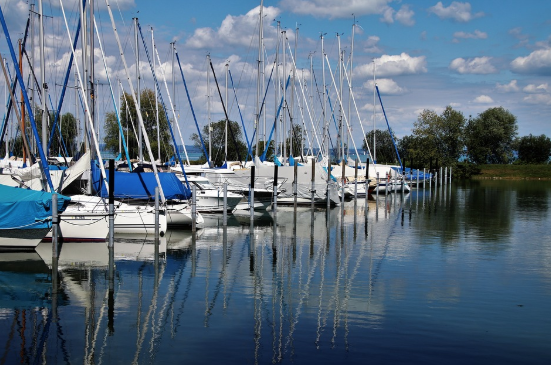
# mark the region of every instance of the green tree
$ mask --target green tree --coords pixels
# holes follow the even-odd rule
[[[143,89],[140,94],[140,109],[148,135],[154,157],[157,158],[159,142],[161,145],[161,160],[166,160],[175,153],[170,143],[172,140],[170,134],[168,123],[168,119],[159,100],[159,141],[157,138],[157,128],[155,104],[155,94],[153,90],[149,89]],[[139,133],[139,123],[134,102],[131,94],[125,93],[121,97],[121,105],[120,116],[122,128],[128,147],[130,158],[137,158],[139,155],[138,137]],[[117,117],[115,112],[110,112],[106,114],[104,131],[105,131],[104,143],[107,150],[115,153],[119,151],[119,127],[117,121]],[[144,143],[141,147],[144,155],[144,159],[149,159],[146,148]]]
[[[398,160],[393,142],[390,133],[386,130],[380,130],[375,130],[376,146],[376,156],[373,156],[376,160],[377,163],[388,164],[398,164]],[[366,139],[368,144],[372,155],[374,154],[373,143],[373,131],[369,131],[371,132],[366,133],[366,137],[362,143],[362,149],[367,152]],[[394,140],[398,145],[399,141],[394,134]]]
[[[50,146],[49,155],[61,155],[74,156],[78,151],[77,141],[78,131],[78,124],[76,118],[70,113],[66,113],[61,116],[57,128]],[[15,155],[22,156],[23,142],[20,130],[15,140],[12,137],[9,141],[10,148],[14,153]],[[42,114],[41,112],[36,115],[35,121],[40,140],[42,143],[42,137],[41,133],[42,127]],[[27,119],[26,126],[26,131],[29,144],[33,146],[35,139],[29,122]],[[54,112],[50,112],[49,119],[50,125],[53,125],[54,119]],[[59,129],[63,138],[63,142],[67,151],[65,152],[60,141]],[[1,153],[4,153],[5,148],[2,148]]]
[[[398,146],[398,150],[402,159],[402,162],[409,167],[416,167],[423,166],[422,160],[423,156],[423,152],[419,145],[420,145],[418,137],[411,135],[406,135],[399,140]],[[414,161],[415,166],[410,166],[411,161]]]
[[[543,134],[539,136],[535,136],[531,135],[521,137],[515,142],[515,146],[518,152],[518,157],[521,162],[532,164],[539,164],[547,162],[551,154],[551,139]]]
[[[465,124],[465,118],[461,112],[454,110],[451,106],[447,106],[443,112],[439,115],[434,111],[426,109],[420,113],[413,129],[414,144],[410,148],[414,158],[423,165],[429,164],[430,160],[439,160],[439,164],[445,166],[449,166],[456,163],[464,151],[464,141],[463,136]]]
[[[301,148],[304,142],[302,126],[298,124],[294,124],[290,132],[290,136],[286,138],[286,151],[288,156],[299,157],[303,154]],[[291,149],[291,137],[292,139],[292,152]]]
[[[516,137],[518,128],[516,118],[512,113],[502,107],[498,107],[488,109],[475,118],[470,118],[465,128],[465,142],[469,159],[476,164],[500,164],[509,163],[513,157],[513,143]]]
[[[233,121],[229,121],[228,130],[228,144],[227,148],[229,161],[233,161],[246,158],[247,154],[247,147],[245,142],[243,142],[243,135],[238,122]],[[225,161],[225,132],[226,120],[221,120],[217,122],[211,123],[212,153],[211,160],[215,166],[221,166]],[[209,139],[209,125],[203,126],[202,135],[207,151],[209,150],[209,145],[211,142]],[[202,148],[201,142],[198,133],[193,133],[190,138],[196,147]],[[202,161],[206,162],[206,157],[203,151]],[[232,131],[235,138],[235,144],[232,140]]]

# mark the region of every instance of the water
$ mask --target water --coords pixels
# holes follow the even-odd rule
[[[99,244],[62,248],[59,294],[53,294],[49,270],[51,247],[39,248],[38,253],[0,253],[0,363],[63,363],[126,364],[187,363],[262,364],[266,363],[333,364],[397,363],[450,364],[549,364],[551,360],[551,249],[550,217],[551,187],[548,182],[473,181],[419,193],[414,190],[409,196],[379,196],[379,203],[370,202],[366,222],[363,198],[327,212],[279,207],[278,213],[257,216],[251,231],[249,216],[230,217],[229,227],[213,226],[201,230],[195,238],[188,232],[169,231],[161,243],[162,258],[155,264],[151,240],[118,238],[115,244],[115,277],[111,283],[108,278],[106,246]],[[221,219],[213,215],[206,219],[212,226]]]

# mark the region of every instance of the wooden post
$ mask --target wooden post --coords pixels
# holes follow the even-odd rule
[[[251,166],[251,179],[250,183],[249,200],[250,218],[253,219],[254,217],[254,191],[255,171],[255,166]]]
[[[273,199],[272,210],[275,211],[277,210],[277,187],[278,171],[278,167],[276,164],[274,167],[274,171],[273,190]]]

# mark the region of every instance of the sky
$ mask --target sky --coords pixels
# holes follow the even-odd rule
[[[309,129],[319,119],[323,89],[322,59],[325,52],[328,60],[324,65],[327,91],[334,108],[338,109],[339,99],[335,90],[339,82],[339,40],[346,75],[350,78],[357,111],[352,102],[348,117],[355,143],[361,146],[361,135],[373,128],[373,62],[376,80],[390,125],[398,138],[411,134],[418,116],[425,108],[441,113],[447,105],[463,113],[466,118],[475,117],[486,109],[501,106],[517,116],[518,136],[551,134],[551,2],[534,0],[526,2],[501,0],[460,1],[326,0],[265,0],[263,24],[265,55],[264,67],[266,83],[272,68],[278,36],[277,23],[287,39],[285,61],[280,50],[278,69],[292,75],[293,69],[289,50],[296,51],[296,73],[302,84],[286,94],[288,104],[293,103],[294,120],[303,120]],[[239,121],[241,112],[247,132],[251,136],[256,111],[259,10],[260,1],[244,0],[158,1],[121,0],[110,2],[132,80],[136,79],[132,18],[137,17],[150,47],[152,27],[162,67],[170,89],[174,74],[176,111],[185,143],[196,129],[178,66],[173,71],[169,43],[175,42],[199,126],[207,124],[209,112],[213,121],[223,119],[223,109],[211,74],[207,88],[207,54],[211,57],[224,99],[226,92],[225,64],[231,71],[236,93],[228,86],[230,119]],[[47,75],[51,95],[56,101],[71,52],[59,0],[44,1]],[[96,17],[105,53],[109,76],[113,80],[119,79],[127,92],[129,87],[104,0],[96,2]],[[21,37],[29,10],[28,1],[0,0],[1,5],[13,41]],[[96,40],[95,65],[99,86],[100,115],[113,110],[103,60]],[[143,85],[152,87],[152,79],[145,52],[141,46],[139,67]],[[71,36],[75,31],[77,0],[64,0],[63,5],[68,18]],[[272,125],[277,102],[272,88],[268,93],[265,111],[268,126]],[[349,103],[347,79],[343,76],[343,109],[348,113]],[[377,128],[385,128],[384,120],[377,100],[375,120]],[[3,32],[0,47],[3,57],[10,57]],[[311,83],[311,63],[318,86]],[[168,104],[168,95],[161,84],[163,96]],[[352,73],[349,67],[352,52]],[[74,104],[74,95],[67,102]],[[116,97],[118,90],[115,82],[114,91]]]

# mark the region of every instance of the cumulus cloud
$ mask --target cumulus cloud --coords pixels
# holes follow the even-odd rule
[[[258,21],[260,7],[257,6],[246,14],[237,16],[227,15],[218,29],[207,28],[197,28],[192,36],[186,40],[186,46],[197,49],[218,47],[223,46],[248,46]],[[277,8],[273,7],[264,7],[263,12],[267,18],[272,19],[277,17],[281,11]],[[267,45],[275,38],[276,33],[273,27],[266,27],[265,32],[265,41]],[[288,37],[292,36],[292,32],[288,32]]]
[[[425,56],[412,57],[405,53],[398,55],[384,55],[379,58],[375,59],[376,71],[376,75],[379,77],[385,77],[402,75],[423,73],[427,72]],[[373,75],[373,65],[370,63],[356,67],[354,72],[361,76]]]
[[[478,57],[469,59],[459,58],[454,59],[450,64],[449,68],[461,74],[487,74],[496,73],[497,69],[491,64],[491,57],[484,56],[486,57]]]
[[[409,5],[404,5],[397,11],[390,7],[386,7],[382,12],[382,16],[379,21],[390,24],[395,22],[395,20],[406,26],[412,26],[415,24],[415,20],[413,19],[414,11],[409,8]]]
[[[453,1],[450,6],[446,7],[443,6],[442,2],[438,2],[437,4],[433,6],[428,9],[429,13],[433,13],[441,19],[451,19],[457,22],[468,22],[476,18],[486,15],[482,12],[472,14],[470,3],[466,2],[465,3]]]
[[[512,80],[508,83],[510,84],[502,84],[496,83],[496,90],[499,92],[507,93],[510,92],[515,92],[519,90],[519,88],[517,84],[517,80]]]
[[[395,11],[394,9],[390,7],[386,7],[383,11],[382,13],[382,17],[380,19],[381,22],[385,23],[390,24],[394,22],[394,15]]]
[[[407,89],[399,86],[394,80],[386,78],[376,79],[376,84],[382,94],[393,95],[401,95],[407,93]],[[363,85],[366,89],[373,90],[373,80],[367,80]]]
[[[551,105],[551,95],[547,94],[532,94],[523,98],[523,101],[529,104],[530,104]]]
[[[454,40],[452,40],[456,43],[457,43],[462,39],[487,39],[488,36],[486,32],[478,31],[480,30],[476,30],[472,33],[469,33],[461,31],[453,33]]]
[[[551,48],[547,49],[543,49],[537,50],[531,53],[525,57],[519,57],[515,59],[511,62],[511,68],[513,72],[525,74],[543,75],[546,76],[551,75]]]
[[[365,41],[363,45],[364,49],[365,52],[376,53],[382,53],[382,50],[379,48],[378,43],[381,39],[377,36],[369,36],[367,40]]]
[[[398,12],[397,12],[395,17],[397,21],[404,25],[408,26],[412,26],[415,24],[415,20],[413,19],[414,13],[414,11],[410,9],[408,5],[403,5]]]
[[[376,14],[381,14],[388,8],[387,4],[393,0],[349,0],[344,2],[341,0],[282,0],[280,3],[281,8],[296,14],[310,15],[315,17],[332,19],[339,18],[350,18],[352,13],[358,16]]]
[[[539,85],[531,84],[530,84],[523,88],[523,91],[529,93],[544,93],[549,91],[549,88],[548,83],[544,83]]]
[[[489,104],[494,102],[492,98],[490,96],[484,95],[480,95],[473,100],[474,103],[483,104]]]

